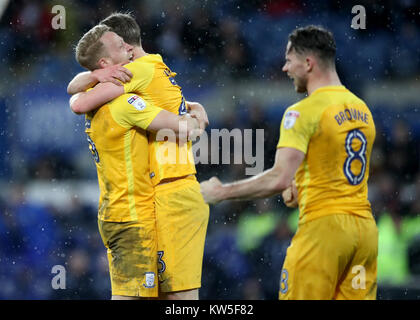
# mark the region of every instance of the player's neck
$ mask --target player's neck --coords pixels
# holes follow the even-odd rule
[[[134,45],[133,50],[134,59],[136,59],[147,55],[147,54],[141,46],[135,46]]]
[[[307,86],[307,90],[308,94],[309,95],[316,90],[322,87],[331,86],[341,86],[342,84],[335,70],[332,70],[332,71],[320,73],[312,76],[312,78],[308,80]]]

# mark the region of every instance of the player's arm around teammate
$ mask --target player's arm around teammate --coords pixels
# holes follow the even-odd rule
[[[129,82],[133,75],[129,69],[123,67],[124,62],[104,68],[98,69],[91,71],[82,72],[76,75],[71,81],[68,85],[67,89],[67,93],[71,95],[81,92],[83,92],[99,83],[111,82],[118,86],[122,86],[122,83]]]
[[[159,171],[159,181],[165,178],[171,179],[186,176],[185,180],[180,179],[159,187],[160,216],[162,217],[164,211],[170,216],[176,209],[178,218],[178,212],[185,213],[187,217],[183,217],[183,223],[196,228],[188,228],[189,235],[182,233],[181,238],[175,240],[162,236],[166,231],[164,222],[160,223],[161,229],[165,229],[158,238],[158,243],[162,244],[158,250],[166,256],[159,262],[167,268],[159,273],[165,272],[165,279],[160,279],[164,292],[168,294],[167,298],[177,298],[194,299],[198,298],[198,289],[201,285],[201,272],[202,252],[204,248],[204,239],[208,217],[208,207],[205,203],[200,193],[199,186],[195,179],[195,167],[186,165],[182,171],[177,164],[175,170],[168,172],[164,170]],[[118,113],[119,122],[122,127],[127,128],[134,126],[142,127],[135,121],[131,121],[127,116],[136,111],[147,111],[153,105],[169,108],[165,111],[171,112],[176,119],[187,119],[191,122],[196,120],[185,114],[187,107],[191,110],[193,115],[194,103],[189,106],[185,101],[180,88],[173,79],[173,73],[169,74],[166,68],[163,72],[162,85],[175,93],[169,101],[176,103],[168,107],[168,102],[160,97],[162,84],[158,82],[158,97],[151,98],[141,90],[150,78],[144,79],[138,75],[144,71],[150,71],[147,65],[136,65],[131,69],[134,83],[130,86],[124,85],[124,91],[129,97],[124,97],[132,107],[126,105],[127,109],[123,112]],[[108,66],[129,61],[132,56],[130,46],[126,45],[120,36],[110,30],[105,26],[99,24],[82,37],[76,50],[76,58],[80,64],[90,70],[94,70]],[[100,83],[95,88],[72,99],[71,104],[86,96],[93,101],[97,98],[90,94],[109,83]],[[188,250],[181,250],[188,256],[188,265],[184,266],[187,259],[180,259],[180,248]],[[105,90],[105,100],[113,99],[112,90]],[[179,226],[171,220],[161,218],[169,223],[170,227]],[[94,115],[102,114],[108,109],[101,107]],[[151,160],[157,170],[156,159],[152,157],[146,157]],[[172,244],[176,243],[177,247],[162,245],[168,242]],[[90,103],[81,102],[79,107],[85,107]],[[150,123],[147,129],[153,129],[155,123]],[[149,108],[142,103],[142,99],[151,106]],[[175,231],[170,234],[176,236],[181,234]],[[197,250],[196,241],[201,242]],[[163,119],[163,127],[168,127]],[[189,210],[184,210],[187,202]],[[137,66],[137,75],[133,71]],[[117,87],[117,96],[121,93]],[[134,97],[132,92],[139,94]],[[195,242],[189,240],[197,238]],[[95,102],[100,105],[104,102]],[[143,116],[136,114],[139,118]],[[178,125],[173,129],[178,129]],[[91,49],[94,45],[95,50]],[[135,119],[140,120],[133,115]],[[151,145],[155,145],[154,141]]]
[[[75,95],[70,104],[72,111],[77,114],[83,114],[91,111],[120,96],[125,93],[121,82],[126,82],[130,81],[132,74],[129,70],[123,67],[121,63],[114,65],[107,65],[103,68],[81,73],[75,76],[68,86],[68,93]],[[200,129],[203,130],[208,126],[209,122],[207,114],[204,107],[200,103],[186,101],[188,113],[199,121]],[[94,86],[93,89],[87,92],[82,92]]]
[[[82,93],[100,83],[110,82],[120,87],[124,86],[122,84],[130,81],[133,75],[129,69],[123,67],[124,62],[114,65],[92,71],[81,72],[74,77],[68,85],[67,92],[71,95],[75,95],[78,93]],[[209,122],[207,114],[204,107],[200,103],[187,101],[187,108],[189,113],[200,121],[200,126],[204,129],[202,126],[208,126]],[[77,104],[75,99],[71,105],[72,111],[78,114],[85,113],[97,108],[97,106],[91,105],[89,103],[85,104]],[[122,90],[116,90],[114,94],[120,94]]]
[[[168,129],[174,132],[177,137],[185,137],[189,140],[198,136],[202,133],[201,127],[199,121],[195,118],[188,114],[182,116],[176,115],[166,110],[158,108],[161,110],[157,115],[152,121],[146,130],[155,132],[164,129]],[[74,100],[78,98],[79,95],[84,93],[79,93],[79,94],[73,95],[70,100],[70,106]],[[133,95],[135,97],[142,100],[140,97]],[[144,101],[145,105],[148,104]],[[152,106],[154,108],[158,107]]]

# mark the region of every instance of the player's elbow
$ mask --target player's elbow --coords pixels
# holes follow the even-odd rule
[[[69,95],[73,95],[75,92],[74,93],[71,85],[70,83],[67,87],[67,92]]]
[[[75,100],[70,102],[70,107],[73,112],[74,113],[79,115],[84,113],[83,112],[82,106],[79,100],[80,99],[75,99]]]

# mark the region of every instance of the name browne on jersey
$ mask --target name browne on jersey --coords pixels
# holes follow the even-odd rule
[[[338,124],[339,125],[340,125],[346,121],[361,121],[367,124],[368,124],[369,117],[367,113],[364,112],[354,108],[347,108],[342,111],[338,112],[334,117]]]

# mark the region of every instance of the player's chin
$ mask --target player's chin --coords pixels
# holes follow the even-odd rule
[[[299,90],[300,87],[298,81],[295,79],[293,79],[293,84],[296,92],[299,92],[300,88]]]
[[[293,82],[295,90],[298,93],[305,93],[307,91],[306,86],[303,82],[304,81],[298,80],[300,79],[293,78]]]
[[[306,93],[307,91],[307,90],[306,86],[301,85],[297,84],[295,84],[295,89],[297,93]]]

